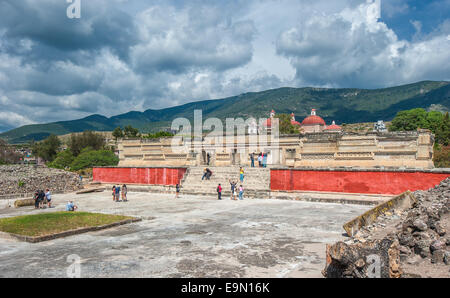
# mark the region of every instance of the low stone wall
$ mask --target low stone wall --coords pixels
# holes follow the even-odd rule
[[[349,236],[353,236],[362,227],[367,226],[371,224],[376,221],[379,216],[391,211],[403,211],[411,208],[417,201],[413,194],[408,191],[387,201],[373,208],[362,215],[346,223],[343,227]]]
[[[82,184],[78,175],[74,173],[56,169],[48,168],[44,166],[24,165],[5,165],[0,167],[0,190],[1,188],[0,200],[6,200],[20,198],[31,198],[36,190],[44,190],[48,187],[53,194],[69,192],[82,188]]]
[[[271,191],[308,191],[339,192],[369,194],[386,194],[397,195],[407,191],[425,190],[435,186],[448,177],[450,177],[450,169],[436,169],[430,170],[408,169],[367,169],[355,168],[351,169],[339,168],[320,169],[304,168],[295,169],[287,168],[271,168]]]

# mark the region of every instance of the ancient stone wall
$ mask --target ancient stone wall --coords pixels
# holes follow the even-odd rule
[[[181,143],[185,146],[180,150],[173,150],[172,138],[164,138],[156,140],[123,140],[119,142],[119,148],[120,166],[187,166],[206,165],[207,161],[206,155],[210,154],[210,165],[217,166],[238,165],[249,166],[250,162],[249,154],[253,152],[264,152],[268,154],[268,165],[321,168],[334,167],[354,167],[371,168],[378,167],[409,168],[433,168],[432,158],[434,139],[433,135],[427,130],[411,132],[389,133],[375,133],[358,134],[329,132],[313,133],[294,135],[283,135],[278,138],[274,135],[240,135],[232,137],[219,136],[205,137],[201,140],[182,139]]]

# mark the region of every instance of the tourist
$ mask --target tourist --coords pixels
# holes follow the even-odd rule
[[[115,196],[116,202],[120,202],[120,186],[116,186],[115,191]]]
[[[262,167],[262,153],[259,153],[258,157],[258,161],[259,167]]]
[[[180,185],[178,184],[176,184],[176,198],[180,197],[179,196],[180,190]]]
[[[204,171],[204,173],[202,177],[202,181],[203,181],[205,177],[206,177],[208,172],[207,173],[207,168],[205,168]]]
[[[207,153],[207,165],[210,165],[210,159],[211,157],[209,153]]]
[[[243,200],[243,197],[244,189],[242,185],[240,185],[239,190],[239,200]]]
[[[254,164],[254,153],[251,153],[250,156],[251,162],[251,166],[252,168],[255,167]]]
[[[44,209],[45,199],[45,194],[43,190],[40,190],[39,193],[39,207],[40,209]]]
[[[217,190],[218,196],[218,200],[221,200],[222,189],[221,184],[218,184]]]
[[[243,183],[244,179],[244,171],[242,167],[240,167],[240,182]]]
[[[210,180],[211,177],[213,173],[212,172],[209,168],[206,168],[206,179],[209,180]]]
[[[34,195],[35,205],[35,209],[38,209],[39,207],[39,191],[37,190]]]
[[[46,189],[45,196],[47,201],[48,207],[48,208],[52,208],[51,205],[52,204],[51,201],[52,200],[51,197],[51,193],[49,189]]]
[[[128,201],[127,198],[127,186],[124,184],[122,187],[122,201],[126,202]]]
[[[116,190],[115,192],[116,187],[115,184],[112,188],[112,193],[113,201],[117,200],[116,199]]]
[[[229,181],[231,188],[231,198],[229,199],[233,200],[236,200],[236,186],[237,182],[231,181],[231,178]]]
[[[266,168],[267,166],[267,153],[263,154],[263,167]]]
[[[69,201],[66,206],[66,211],[72,212],[77,210],[78,207],[72,202],[74,201]]]

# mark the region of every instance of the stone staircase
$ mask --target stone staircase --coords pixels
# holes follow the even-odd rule
[[[216,190],[219,183],[222,185],[222,198],[225,199],[230,198],[231,194],[231,189],[229,179],[237,181],[238,188],[241,184],[239,178],[239,166],[215,167],[208,167],[213,173],[212,177],[208,181],[206,178],[202,181],[204,166],[197,167],[190,167],[187,172],[181,184],[182,185],[181,194],[206,195],[217,196]],[[270,168],[258,168],[244,167],[244,181],[242,184],[244,188],[244,198],[269,198],[270,194]]]

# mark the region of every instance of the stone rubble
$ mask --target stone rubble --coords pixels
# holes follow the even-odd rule
[[[38,190],[44,190],[48,188],[54,193],[61,193],[74,191],[83,187],[79,177],[76,173],[50,168],[44,166],[26,165],[2,165],[0,168],[0,188],[2,192],[0,195],[0,199],[4,196],[9,196],[19,194],[31,194]]]
[[[344,242],[348,245],[367,243],[374,241],[378,241],[384,238],[398,243],[398,248],[400,255],[400,262],[404,264],[417,264],[421,261],[425,261],[429,264],[443,264],[450,265],[450,233],[446,230],[450,225],[450,178],[448,178],[435,187],[425,191],[417,191],[412,194],[419,200],[411,209],[401,213],[397,212],[389,213],[379,217],[375,223],[358,231],[354,237]]]

